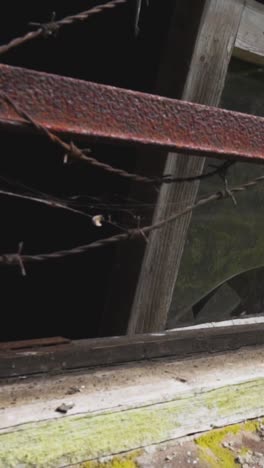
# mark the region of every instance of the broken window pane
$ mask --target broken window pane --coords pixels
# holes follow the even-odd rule
[[[237,317],[263,314],[264,308],[264,239],[263,235],[264,221],[263,215],[264,195],[264,186],[260,183],[253,189],[237,195],[237,207],[230,198],[194,210],[172,304],[168,328],[183,325],[225,320]],[[220,106],[227,109],[256,115],[264,116],[264,68],[232,59],[229,70],[225,87]],[[244,163],[236,163],[228,172],[227,177],[229,186],[239,185],[264,173],[264,166],[260,164]],[[203,181],[200,186],[199,197],[224,188],[223,181],[218,175]],[[204,171],[209,170],[211,164],[219,164],[219,161],[208,160]]]

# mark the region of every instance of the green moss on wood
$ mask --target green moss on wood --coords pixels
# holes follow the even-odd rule
[[[84,460],[94,460],[98,458],[130,451],[145,446],[188,434],[194,431],[206,430],[210,424],[222,423],[229,419],[238,420],[249,416],[258,416],[264,409],[264,402],[258,397],[264,393],[264,378],[237,385],[229,386],[198,394],[187,394],[172,401],[155,404],[140,408],[114,412],[110,413],[63,417],[59,419],[23,425],[12,431],[0,433],[0,467],[8,468],[23,465],[23,468],[36,466],[48,468],[80,463]]]
[[[78,463],[84,460],[93,459],[139,448],[143,443],[147,445],[154,441],[161,442],[177,425],[176,417],[178,410],[170,402],[163,405],[156,405],[144,408],[98,415],[75,417],[67,417],[50,421],[23,425],[20,430],[0,435],[0,467],[15,467],[21,463],[28,467],[35,466],[48,468],[62,465]]]
[[[237,424],[216,430],[211,431],[197,438],[195,441],[199,448],[199,455],[200,459],[206,462],[211,468],[237,468],[238,464],[236,463],[237,453],[229,449],[228,446],[223,446],[223,443],[229,434],[236,435],[242,431],[247,432],[257,432],[260,423],[257,421],[248,421],[241,424]],[[247,453],[248,447],[244,447],[240,450],[239,455]]]
[[[219,399],[217,396],[219,393],[219,388],[208,392],[204,395],[206,406],[209,410],[216,411],[216,414],[223,417],[228,417],[228,416],[239,412],[244,407],[242,406],[246,404],[245,408],[249,411],[257,407],[262,407],[264,412],[264,402],[260,401],[258,397],[255,402],[251,397],[249,392],[249,388],[252,387],[253,393],[260,385],[262,386],[263,379],[260,379],[255,381],[236,385],[227,387],[225,389]]]

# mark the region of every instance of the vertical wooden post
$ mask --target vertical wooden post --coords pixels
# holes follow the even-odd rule
[[[162,15],[158,15],[159,11],[158,5],[150,4],[155,9],[141,45],[141,51],[142,57],[146,56],[145,67],[155,69],[154,64],[158,63],[157,76],[153,77],[153,86],[148,82],[148,88],[144,87],[145,92],[149,91],[161,95],[180,99],[185,85],[200,23],[206,0],[169,0],[165,5],[166,12],[162,11]],[[121,244],[117,247],[112,270],[109,280],[109,288],[106,296],[104,313],[99,332],[100,336],[122,335],[126,334],[135,292],[146,245],[142,240],[135,240],[127,244]],[[153,149],[139,149],[135,171],[144,174],[161,175],[166,161],[166,154],[161,150],[156,150],[153,156]],[[136,198],[154,206],[157,200],[157,195],[154,189],[141,185],[130,184],[128,192],[132,198]],[[165,40],[162,47],[160,43],[164,33],[164,27],[166,27]],[[147,216],[152,215],[154,211],[149,208],[146,212]],[[153,54],[158,54],[161,58],[153,59]],[[146,73],[144,67],[142,73]]]
[[[159,331],[165,328],[179,269],[191,216],[190,213],[178,220],[173,224],[151,234],[149,243],[146,249],[130,318],[128,329],[128,334]],[[232,53],[244,6],[244,0],[206,0],[204,6],[203,13],[185,87],[182,95],[182,99],[194,102],[217,106],[221,96],[229,63]],[[154,222],[166,217],[175,211],[175,206],[180,206],[181,208],[194,202],[198,192],[199,182],[180,184],[163,186],[160,192],[154,215]],[[205,158],[178,157],[175,153],[169,153],[167,159],[164,173],[182,177],[191,174],[199,174],[203,169]],[[161,77],[167,74],[168,65],[165,64]],[[192,15],[191,9],[188,14]]]

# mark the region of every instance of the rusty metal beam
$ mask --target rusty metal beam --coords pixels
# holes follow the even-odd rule
[[[4,91],[24,110],[40,123],[53,131],[71,136],[88,138],[108,142],[149,145],[184,153],[224,158],[233,157],[245,160],[264,160],[264,118],[222,110],[216,108],[130,91],[69,78],[4,65],[0,65],[0,91]],[[0,127],[27,128],[28,126],[6,103],[0,100]]]

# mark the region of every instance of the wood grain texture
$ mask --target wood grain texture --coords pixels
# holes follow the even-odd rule
[[[69,412],[70,416],[91,413],[101,413],[107,410],[120,410],[137,408],[150,404],[155,404],[165,401],[169,401],[204,387],[205,381],[208,388],[218,388],[231,384],[243,382],[247,379],[256,380],[263,377],[264,347],[250,347],[234,352],[230,352],[201,356],[186,360],[171,357],[105,366],[48,376],[37,376],[25,379],[14,379],[0,384],[0,432],[4,429],[27,423],[57,418],[61,418],[60,414],[54,411],[62,402],[75,405]]]
[[[5,391],[15,393],[19,400],[28,391],[33,393],[33,398],[26,403],[15,403],[17,411],[10,405],[6,413],[6,425],[0,429],[0,466],[7,468],[22,466],[26,468],[34,466],[49,468],[78,463],[145,447],[216,427],[243,421],[247,418],[256,418],[262,416],[264,411],[263,400],[259,396],[264,392],[263,351],[246,350],[235,355],[201,358],[194,362],[190,360],[184,363],[179,363],[167,360],[149,363],[147,368],[138,369],[138,380],[135,386],[135,374],[131,368],[116,368],[108,377],[106,368],[92,372],[85,381],[90,387],[84,395],[66,397],[67,378],[62,381],[60,399],[72,398],[75,404],[74,408],[75,414],[62,417],[56,414],[52,417],[52,409],[56,408],[58,400],[49,398],[47,393],[41,389],[34,394],[34,381],[6,386]],[[31,409],[33,421],[28,418]],[[55,382],[50,379],[51,390]],[[26,417],[28,422],[20,424]],[[92,390],[94,381],[97,389]],[[16,414],[21,409],[18,420]],[[130,392],[131,400],[126,399]],[[182,375],[186,378],[176,380]],[[47,411],[42,412],[43,406]],[[108,378],[108,385],[104,382]]]
[[[257,64],[264,65],[264,5],[254,0],[247,0],[245,9],[243,13],[241,22],[235,44],[234,55],[243,60]]]
[[[204,7],[205,0],[173,0],[168,8],[169,18],[164,34],[160,34],[158,44],[163,40],[164,44],[158,62],[157,71],[154,78],[153,86],[144,91],[171,98],[181,99],[189,68]],[[120,244],[117,248],[116,255],[109,283],[108,293],[100,332],[100,336],[122,335],[126,334],[135,292],[146,245],[141,238],[128,245]],[[142,149],[137,150],[137,160],[135,172],[148,175],[162,176],[167,153],[161,150],[147,149]],[[142,218],[150,219],[153,215],[158,195],[156,191],[143,184],[131,184],[128,191],[130,197],[135,199],[142,200],[148,205],[148,209],[141,211]],[[145,48],[145,54],[148,55],[155,45],[155,38],[159,32],[157,24],[153,24]]]
[[[191,213],[178,220],[173,224],[151,234],[145,254],[132,309],[131,317],[128,329],[128,334],[160,331],[164,330],[169,312],[191,217]],[[244,6],[244,0],[207,0],[205,4],[201,22],[187,80],[182,98],[194,102],[217,106],[221,96],[229,63],[235,42]],[[191,184],[170,185],[162,187],[156,207],[153,223],[163,218],[169,216],[174,212],[177,205],[182,208],[194,202],[197,195],[199,184],[195,182]],[[171,152],[168,156],[164,174],[172,174],[179,177],[202,173],[205,159],[181,158]]]
[[[103,338],[75,341],[69,344],[40,348],[36,350],[29,349],[0,352],[0,379],[20,376],[49,373],[58,373],[80,369],[86,369],[99,366],[117,364],[169,356],[181,359],[198,356],[202,354],[209,354],[225,352],[251,346],[252,347],[264,345],[264,323],[257,324],[199,329],[179,330],[154,334],[135,335],[130,337],[124,337]]]
[[[263,415],[264,408],[259,399],[259,395],[264,393],[264,378],[259,380],[238,385],[229,386],[219,389],[211,390],[170,401],[131,410],[111,412],[105,414],[68,417],[52,421],[29,424],[22,426],[16,431],[4,432],[0,434],[0,466],[7,468],[15,468],[21,465],[25,468],[34,466],[46,468],[55,468],[65,466],[71,463],[79,463],[83,461],[94,460],[104,456],[114,455],[174,439],[192,433],[211,429],[212,425],[217,426],[239,422],[247,418],[255,418]]]

